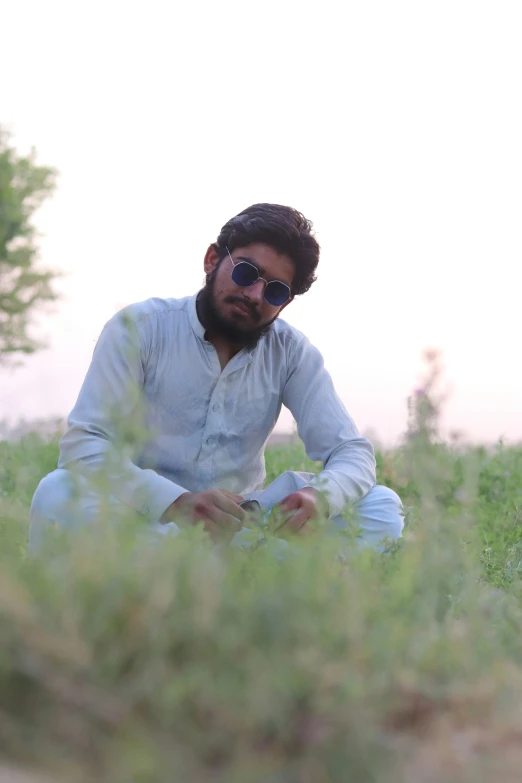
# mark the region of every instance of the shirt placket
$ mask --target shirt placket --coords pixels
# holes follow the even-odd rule
[[[232,380],[231,375],[251,360],[251,354],[247,351],[242,351],[230,360],[218,377],[210,398],[199,460],[206,464],[209,483],[213,482],[214,472],[214,461],[219,452],[219,441],[225,422],[225,405],[227,393],[231,393]],[[213,358],[219,365],[219,360],[214,347],[210,344],[209,354],[213,353]]]

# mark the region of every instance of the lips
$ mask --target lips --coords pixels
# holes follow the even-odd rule
[[[249,316],[251,316],[250,310],[245,306],[238,302],[236,302],[232,303],[232,305],[235,310],[242,315]]]

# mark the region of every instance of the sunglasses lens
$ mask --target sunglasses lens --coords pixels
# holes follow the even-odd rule
[[[232,279],[235,284],[241,287],[247,287],[252,285],[258,278],[258,273],[256,268],[247,262],[239,262],[234,267],[232,273]]]
[[[288,286],[278,281],[272,281],[266,286],[265,293],[265,298],[267,302],[273,306],[280,306],[287,302],[290,297],[290,290]]]
[[[241,261],[234,265],[231,276],[234,283],[241,287],[248,287],[254,284],[259,278],[259,274],[257,268],[245,261]],[[289,287],[284,283],[277,281],[271,281],[266,286],[264,294],[265,299],[271,306],[282,306],[292,296]]]

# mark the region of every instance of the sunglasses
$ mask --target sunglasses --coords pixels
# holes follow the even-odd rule
[[[232,263],[233,267],[231,276],[234,283],[240,287],[250,287],[260,279],[265,283],[264,294],[264,298],[271,306],[281,306],[287,302],[292,296],[290,287],[286,283],[277,280],[267,281],[259,275],[259,270],[252,264],[246,261],[234,262],[228,247],[226,249]]]

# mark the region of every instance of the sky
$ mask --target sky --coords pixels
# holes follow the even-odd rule
[[[35,319],[32,334],[47,341],[49,348],[25,359],[22,368],[0,367],[0,421],[66,416],[74,404],[103,324],[122,306],[151,297],[182,297],[196,292],[203,283],[203,254],[228,219],[254,202],[291,204],[312,220],[322,249],[316,284],[285,311],[285,319],[304,332],[322,352],[338,392],[359,428],[390,445],[398,442],[407,425],[407,398],[422,382],[424,349],[438,348],[445,364],[442,384],[448,395],[442,411],[442,431],[459,430],[469,442],[522,441],[521,283],[522,239],[522,4],[517,0],[314,2],[282,0],[261,3],[92,0],[79,2],[13,0],[3,4],[0,55],[0,119],[21,154],[36,146],[39,162],[59,169],[57,192],[37,213],[42,266],[63,272],[56,286],[62,299]],[[282,415],[277,429],[291,429],[289,412]]]

